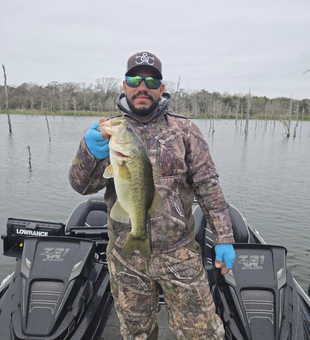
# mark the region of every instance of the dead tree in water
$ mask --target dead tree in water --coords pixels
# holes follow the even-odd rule
[[[235,120],[235,124],[236,126],[238,121],[238,117],[240,102],[240,94],[238,94],[237,100],[236,113]]]
[[[290,130],[291,126],[292,108],[293,104],[293,94],[292,94],[290,102],[289,112],[288,119],[282,118],[284,119],[279,119],[282,124],[284,125],[286,137],[288,137],[289,139],[291,132]]]
[[[298,126],[299,112],[299,104],[297,101],[296,114],[296,124],[294,129],[294,133],[293,137],[295,138],[297,133],[296,131]]]
[[[247,96],[247,107],[246,122],[245,129],[244,131],[247,136],[248,132],[248,127],[250,114],[251,106],[251,89],[249,89],[249,92]]]
[[[29,162],[29,169],[31,169],[31,154],[30,147],[28,144],[27,148],[28,148]]]
[[[7,78],[4,64],[2,64],[4,75],[4,82],[5,90],[6,106],[7,114],[8,118],[9,132],[11,135],[12,133],[12,129],[10,117],[9,112],[9,100],[7,84]]]
[[[51,137],[50,132],[48,118],[47,120],[47,116],[45,113],[45,117],[47,125],[48,132],[49,138],[50,143],[51,141]]]

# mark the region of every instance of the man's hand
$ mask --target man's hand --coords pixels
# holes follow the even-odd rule
[[[98,131],[97,127],[106,120],[103,117],[98,120],[100,121],[95,123],[86,131],[85,136],[85,141],[87,146],[89,150],[96,158],[101,159],[107,158],[109,155],[109,136],[107,133]]]
[[[221,273],[222,275],[226,275],[229,271],[232,268],[235,257],[235,252],[232,244],[218,244],[220,245],[215,245],[215,255],[216,253],[215,266],[217,268],[222,268]]]

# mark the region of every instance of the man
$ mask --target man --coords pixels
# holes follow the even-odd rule
[[[164,92],[161,61],[154,55],[148,52],[140,52],[130,57],[127,63],[127,70],[123,84],[124,93],[120,95],[117,101],[120,114],[128,120],[147,148],[151,162],[157,164],[161,171],[161,176],[155,184],[164,201],[164,211],[160,217],[151,219],[151,230],[150,234],[152,255],[149,261],[137,251],[123,255],[122,248],[130,230],[130,226],[109,219],[109,243],[107,251],[112,293],[121,327],[121,333],[124,339],[157,339],[158,329],[156,314],[158,303],[158,284],[162,287],[167,309],[169,326],[176,339],[224,339],[224,332],[221,320],[215,313],[215,309],[208,282],[201,258],[199,245],[195,242],[195,223],[192,211],[192,202],[195,195],[215,235],[216,266],[222,268],[222,274],[226,274],[232,266],[235,254],[232,244],[234,240],[227,206],[218,180],[218,176],[208,146],[196,125],[186,118],[168,111],[170,95]],[[104,199],[108,207],[108,214],[117,199],[113,180],[103,178],[104,169],[109,165],[109,136],[96,130],[98,121],[86,133],[80,144],[76,157],[70,169],[69,177],[72,187],[81,194],[92,194],[106,187]],[[99,123],[106,120],[100,117]]]

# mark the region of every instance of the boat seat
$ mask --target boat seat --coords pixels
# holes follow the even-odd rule
[[[66,226],[66,234],[70,234],[72,229],[76,229],[83,228],[83,229],[88,228],[94,229],[99,228],[99,229],[106,228],[107,224],[107,207],[103,199],[102,195],[93,195],[88,198],[88,200],[81,203],[76,207],[68,219]]]
[[[197,205],[194,210],[194,214],[196,231],[196,241],[200,244],[202,251],[203,256],[208,258],[210,261],[211,257],[211,250],[214,244],[213,242],[214,236],[208,223],[199,205]],[[250,243],[250,234],[245,220],[239,210],[232,205],[228,204],[229,213],[232,224],[232,227],[234,235],[235,243]]]
[[[250,241],[250,233],[245,219],[241,213],[237,208],[232,205],[228,204],[230,219],[231,219],[232,227],[234,235],[235,243],[249,243]]]

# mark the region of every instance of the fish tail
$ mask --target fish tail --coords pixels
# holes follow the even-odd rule
[[[139,250],[142,256],[149,260],[151,259],[151,253],[149,239],[147,238],[143,239],[134,237],[130,234],[129,234],[126,240],[122,251],[124,254],[132,252],[136,250]]]

